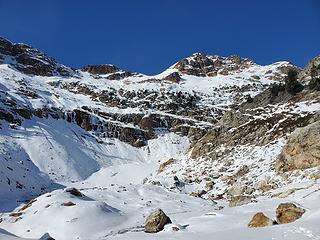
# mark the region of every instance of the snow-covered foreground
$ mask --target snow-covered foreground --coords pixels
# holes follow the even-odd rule
[[[298,191],[285,199],[258,199],[258,202],[230,209],[225,201],[221,201],[216,204],[207,200],[191,197],[185,194],[170,192],[158,186],[140,184],[142,178],[148,174],[148,168],[141,164],[128,163],[120,166],[110,167],[101,170],[85,181],[71,185],[78,188],[86,196],[80,197],[73,196],[62,190],[57,190],[41,196],[30,207],[23,211],[21,218],[15,222],[13,217],[5,216],[7,220],[2,223],[1,227],[17,235],[32,238],[38,238],[48,231],[55,239],[189,239],[199,238],[204,239],[223,239],[227,240],[242,239],[286,239],[291,240],[314,239],[320,239],[320,231],[318,224],[320,216],[319,203],[320,192],[318,183],[311,186],[309,182],[302,183],[298,187],[309,187],[306,189]],[[246,227],[254,213],[262,211],[269,217],[274,218],[277,205],[284,201],[289,201],[297,203],[307,210],[303,217],[294,223],[263,228],[253,229]],[[164,231],[156,234],[145,234],[142,227],[146,215],[154,209],[159,207],[165,211],[174,223],[166,226]],[[72,201],[75,206],[65,206],[61,204]],[[173,226],[177,226],[180,230],[176,231],[171,230]]]
[[[318,200],[320,196],[319,183],[305,180],[297,186],[307,188],[298,191],[285,199],[260,197],[257,202],[242,206],[230,208],[225,200],[215,202],[189,196],[182,191],[170,191],[160,186],[149,184],[143,184],[144,179],[153,175],[158,171],[159,163],[172,157],[178,159],[185,155],[188,145],[188,140],[171,133],[164,134],[158,138],[150,141],[148,147],[138,149],[116,140],[105,139],[109,144],[101,145],[91,136],[85,135],[85,131],[73,124],[58,121],[42,120],[35,121],[26,121],[22,127],[23,131],[29,133],[22,138],[20,134],[21,129],[3,129],[3,143],[21,149],[20,157],[22,162],[24,157],[31,156],[37,168],[49,174],[52,168],[57,167],[56,172],[63,169],[61,176],[54,175],[50,178],[62,184],[54,187],[59,189],[43,194],[23,210],[21,204],[13,212],[20,214],[14,217],[7,213],[1,215],[2,220],[0,227],[18,236],[37,239],[46,233],[59,240],[81,239],[85,240],[106,239],[192,239],[196,238],[207,239],[223,239],[227,240],[242,239],[286,239],[291,240],[320,239],[320,231],[318,224],[320,217],[320,204]],[[290,224],[273,226],[265,228],[253,229],[246,227],[254,213],[262,211],[271,218],[275,218],[275,209],[279,203],[288,201],[297,203],[307,210],[302,219]],[[173,224],[166,225],[164,231],[156,234],[143,233],[143,226],[146,216],[156,208],[162,208],[172,220]],[[78,188],[84,196],[74,196],[64,190],[65,186]],[[1,230],[0,239],[18,239]],[[294,183],[274,192],[280,192],[295,187]],[[46,184],[45,180],[36,180],[35,186]],[[47,149],[36,154],[32,151],[39,148]],[[50,161],[43,161],[43,159],[55,159],[55,164],[50,165]],[[81,161],[87,164],[85,168],[79,168]],[[64,141],[67,136],[71,138],[66,146]],[[173,231],[172,226],[178,227],[180,231]],[[69,201],[76,205],[65,206]],[[2,192],[2,197],[9,193]],[[10,155],[18,150],[13,149]],[[244,155],[241,160],[245,161]],[[2,198],[3,203],[7,202]]]

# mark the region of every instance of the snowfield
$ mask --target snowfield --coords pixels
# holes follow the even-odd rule
[[[135,164],[125,164],[120,166],[103,169],[84,182],[74,184],[86,197],[74,197],[60,189],[39,197],[22,215],[22,219],[15,222],[10,218],[1,224],[1,227],[20,236],[38,238],[46,232],[58,239],[155,239],[191,239],[198,237],[205,239],[215,238],[220,239],[288,239],[292,240],[311,239],[319,239],[320,231],[318,226],[319,216],[319,185],[315,183],[310,187],[309,183],[300,183],[299,187],[308,187],[307,189],[301,190],[285,199],[297,203],[307,210],[303,218],[291,224],[274,226],[265,228],[253,229],[247,228],[248,222],[256,212],[262,211],[270,217],[275,217],[275,210],[278,204],[284,201],[283,199],[271,198],[261,198],[258,202],[234,208],[229,208],[226,202],[222,201],[217,204],[209,201],[196,198],[184,194],[167,191],[160,187],[151,185],[144,185],[139,183],[137,175],[144,176],[146,167]],[[147,234],[143,232],[144,217],[153,210],[160,207],[171,217],[173,224],[167,225],[164,231],[156,234]],[[69,201],[74,202],[75,206],[66,207],[61,204]],[[176,226],[181,230],[177,232],[172,230],[172,226]],[[221,205],[226,208],[220,210]]]

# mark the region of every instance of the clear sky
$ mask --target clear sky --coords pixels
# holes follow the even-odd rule
[[[47,53],[66,65],[78,68],[87,64],[113,63],[127,70],[142,72],[147,74],[158,73],[175,62],[195,52],[202,52],[210,54],[226,55],[235,54],[250,58],[261,64],[266,64],[281,60],[288,60],[300,66],[304,66],[312,57],[320,54],[320,0],[112,0],[0,0],[0,35],[10,39],[15,42],[23,42],[31,45]]]

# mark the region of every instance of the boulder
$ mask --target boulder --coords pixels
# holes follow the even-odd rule
[[[305,210],[304,209],[299,207],[292,203],[282,203],[277,207],[276,211],[276,215],[277,223],[282,224],[289,223],[293,222],[302,217],[302,216],[305,212]]]
[[[266,216],[261,212],[257,212],[252,218],[248,225],[248,227],[253,228],[262,227],[271,226],[275,224],[273,220],[272,220]]]
[[[320,121],[318,121],[305,127],[296,129],[290,136],[288,141],[282,150],[281,154],[278,156],[275,167],[278,172],[285,172],[297,169],[305,169],[320,166]]]
[[[171,219],[160,209],[156,209],[155,211],[150,214],[147,218],[145,222],[145,232],[148,233],[155,233],[160,231],[163,230],[165,225],[171,223]]]

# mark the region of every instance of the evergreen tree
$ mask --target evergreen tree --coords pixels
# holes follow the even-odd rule
[[[316,78],[317,74],[317,70],[315,65],[313,64],[310,70],[310,75],[312,80]]]
[[[298,72],[295,70],[289,70],[289,71],[285,80],[285,88],[288,93],[294,95],[300,92],[304,89],[303,85],[297,80],[298,76]]]

